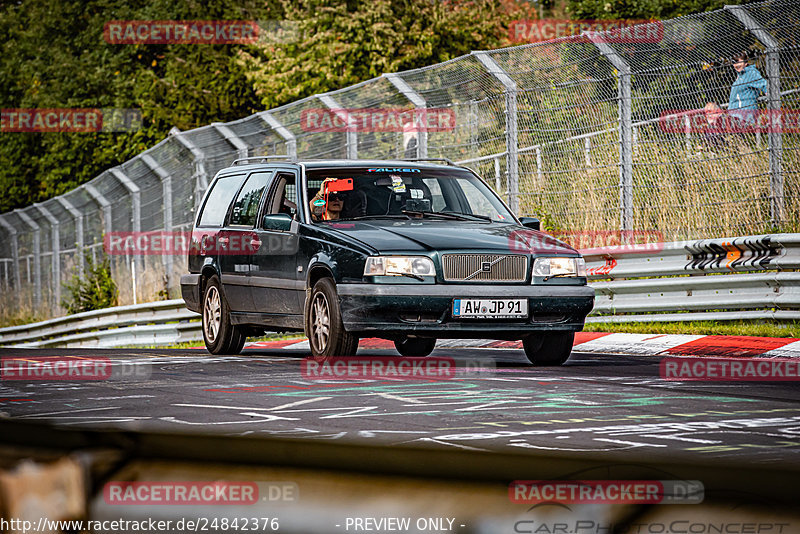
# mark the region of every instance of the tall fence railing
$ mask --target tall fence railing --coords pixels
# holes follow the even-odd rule
[[[344,89],[311,97],[229,123],[217,123],[183,133],[175,128],[161,143],[62,196],[0,216],[0,315],[25,314],[43,317],[61,314],[61,283],[84,268],[84,254],[101,255],[103,234],[114,231],[180,231],[190,228],[193,213],[213,175],[237,157],[286,154],[293,158],[360,158],[445,157],[474,167],[521,214],[537,214],[550,228],[586,231],[643,230],[660,233],[664,241],[794,231],[800,228],[797,128],[769,128],[761,134],[710,135],[687,128],[678,132],[665,128],[665,121],[677,114],[687,120],[712,102],[725,109],[736,73],[730,59],[745,49],[768,84],[758,106],[765,111],[794,110],[800,97],[800,2],[783,0],[747,4],[660,22],[631,34],[657,37],[624,39],[604,34],[588,34],[499,50],[475,52],[438,65],[379,77]],[[341,114],[353,109],[447,108],[454,118],[453,127],[411,134],[400,131],[313,131],[302,119],[322,108]],[[178,296],[178,275],[186,268],[183,255],[111,257],[122,304]]]

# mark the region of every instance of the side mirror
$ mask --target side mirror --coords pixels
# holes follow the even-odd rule
[[[540,230],[540,220],[535,217],[520,217],[519,219],[522,225],[528,228],[535,230]]]
[[[276,214],[268,214],[263,217],[262,224],[262,228],[269,230],[289,231],[291,228],[292,218],[289,214],[282,213]]]

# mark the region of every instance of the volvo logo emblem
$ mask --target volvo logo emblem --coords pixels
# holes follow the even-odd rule
[[[482,272],[490,272],[491,270],[492,263],[490,262],[482,262],[481,267]]]

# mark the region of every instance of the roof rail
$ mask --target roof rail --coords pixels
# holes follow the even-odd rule
[[[234,160],[231,166],[235,166],[238,164],[248,164],[252,162],[257,163],[265,163],[269,160],[274,159],[288,160],[291,158],[287,155],[272,155],[270,156],[261,156],[253,157],[241,158]]]
[[[458,166],[455,162],[447,158],[402,158],[402,161],[421,162],[443,162],[449,165]]]

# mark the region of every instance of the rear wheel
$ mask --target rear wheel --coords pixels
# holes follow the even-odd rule
[[[246,340],[246,336],[242,327],[231,324],[228,305],[222,293],[219,279],[216,275],[209,278],[204,291],[202,314],[202,327],[205,344],[209,352],[213,354],[238,354],[242,349]]]
[[[402,356],[417,357],[423,357],[429,355],[434,349],[437,340],[434,338],[419,338],[405,337],[400,340],[395,340],[394,342],[396,349]]]
[[[548,332],[539,334],[533,334],[523,339],[523,346],[528,359],[534,366],[558,366],[564,364],[568,359],[571,353],[574,339],[574,332]]]
[[[306,322],[312,356],[319,361],[330,357],[341,356],[354,356],[357,350],[359,339],[345,330],[341,317],[338,298],[334,282],[329,278],[322,278],[313,287],[308,308],[306,314]]]

